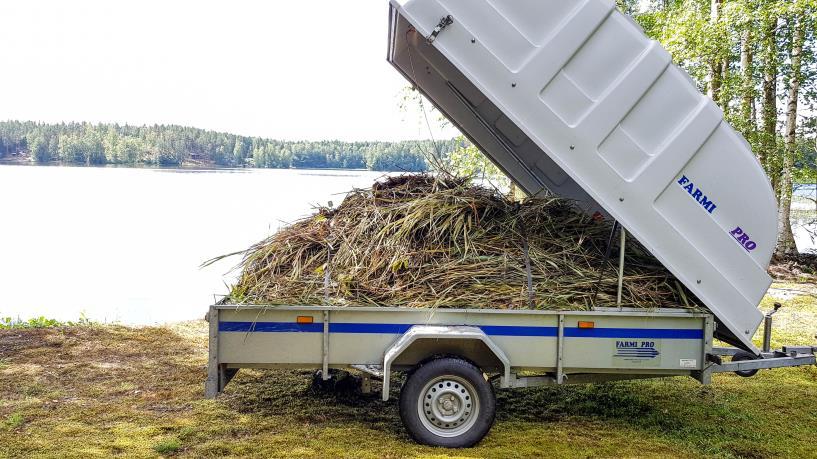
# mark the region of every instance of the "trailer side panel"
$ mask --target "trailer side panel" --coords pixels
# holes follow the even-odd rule
[[[236,308],[220,309],[218,329],[218,361],[230,367],[259,366],[320,367],[323,361],[323,313],[328,310],[328,362],[333,368],[354,365],[383,365],[384,351],[415,325],[460,325],[478,328],[507,355],[512,368],[553,371],[557,368],[559,316],[564,317],[563,370],[565,374],[591,372],[616,372],[653,373],[657,371],[691,372],[702,369],[704,352],[706,316],[701,314],[640,312],[598,312],[504,311],[385,308],[332,308],[304,306],[300,307]],[[435,354],[458,354],[461,349],[455,340],[440,340],[419,347]],[[401,356],[395,363],[396,367],[411,366],[429,356],[416,350]]]

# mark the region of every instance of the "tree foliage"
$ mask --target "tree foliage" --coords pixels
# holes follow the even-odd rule
[[[111,164],[168,166],[193,165],[210,165],[230,167],[295,168],[336,168],[393,171],[427,171],[426,155],[431,150],[439,151],[446,159],[461,142],[455,139],[436,142],[436,147],[425,141],[404,141],[400,142],[287,141],[244,136],[173,125],[135,126],[112,124],[69,123],[47,124],[32,122],[9,121],[0,123],[0,156],[24,155],[39,163],[58,161],[65,163],[94,165]]]

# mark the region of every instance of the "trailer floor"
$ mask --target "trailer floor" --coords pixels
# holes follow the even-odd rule
[[[730,375],[717,375],[712,386],[704,387],[689,379],[624,382],[604,385],[530,389],[499,393],[499,417],[490,435],[475,449],[450,451],[419,446],[409,440],[401,425],[395,401],[381,403],[377,393],[368,396],[340,392],[319,394],[310,389],[311,373],[300,371],[242,371],[218,400],[203,400],[202,391],[205,374],[207,328],[203,321],[164,327],[130,328],[118,326],[95,326],[0,330],[0,457],[56,456],[91,457],[154,457],[159,455],[200,456],[353,456],[386,457],[415,456],[437,457],[532,456],[546,453],[554,457],[698,457],[814,457],[813,440],[817,422],[817,368],[782,369],[745,379]],[[789,284],[780,288],[803,290],[804,294],[786,297],[783,310],[775,316],[779,328],[775,342],[807,342],[817,328],[817,295],[812,286]],[[774,300],[767,298],[763,307],[770,307]]]

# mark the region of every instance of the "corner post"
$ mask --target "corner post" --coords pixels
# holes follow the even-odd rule
[[[713,368],[717,365],[714,363],[709,361],[709,357],[713,352],[713,340],[715,325],[713,316],[707,315],[704,319],[703,330],[704,334],[703,339],[703,348],[700,366],[701,370],[692,372],[691,376],[696,379],[702,384],[706,385],[711,384]]]
[[[205,398],[215,398],[218,394],[220,390],[221,370],[218,358],[218,339],[219,311],[215,305],[211,305],[207,317],[209,324],[209,351],[207,377],[205,384]]]
[[[564,314],[558,314],[558,324],[557,347],[557,371],[556,375],[557,384],[563,384],[564,382],[563,354],[564,350]]]
[[[329,341],[330,337],[329,333],[330,315],[329,310],[323,310],[323,330],[322,353],[322,380],[326,381],[330,379],[329,370]]]

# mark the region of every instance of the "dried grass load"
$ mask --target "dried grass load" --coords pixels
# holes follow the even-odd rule
[[[595,306],[616,306],[617,258],[604,259],[612,224],[586,216],[570,201],[555,197],[529,199],[516,204],[494,190],[468,184],[468,180],[404,174],[375,184],[371,189],[354,190],[337,209],[320,208],[316,214],[289,226],[248,249],[240,265],[241,275],[226,301],[235,304],[292,304],[523,309],[589,309]],[[653,257],[631,238],[627,244],[622,306],[628,307],[697,307],[695,298]]]

